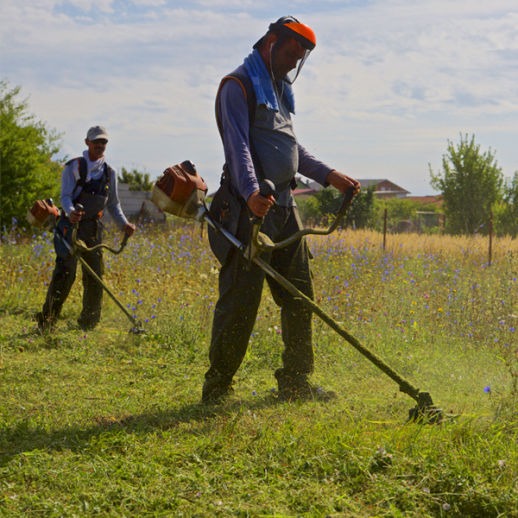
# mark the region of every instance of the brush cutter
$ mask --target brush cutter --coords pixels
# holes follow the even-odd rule
[[[134,334],[143,334],[145,332],[140,321],[135,318],[123,305],[99,276],[90,266],[81,255],[86,252],[93,252],[100,249],[106,249],[116,255],[120,254],[123,250],[128,242],[129,236],[125,234],[119,248],[117,249],[101,243],[92,247],[87,247],[83,240],[77,239],[78,223],[73,226],[70,244],[57,227],[56,234],[60,240],[72,255],[76,257],[86,269],[89,273],[99,284],[106,292],[129,319],[132,325],[129,331]],[[80,204],[76,204],[76,210],[84,210]]]
[[[198,176],[194,164],[186,160],[178,165],[167,168],[164,172],[162,178],[157,181],[153,188],[152,200],[163,210],[177,216],[194,219],[200,222],[204,221],[247,259],[258,266],[293,296],[303,301],[313,312],[371,362],[398,384],[400,390],[412,398],[418,404],[409,411],[409,420],[424,423],[440,423],[444,417],[442,410],[435,406],[429,393],[421,391],[405,379],[374,353],[361,344],[357,339],[344,329],[312,300],[276,271],[261,256],[261,252],[282,248],[306,235],[327,235],[334,231],[350,206],[355,194],[351,189],[345,193],[340,207],[331,225],[326,230],[310,229],[302,229],[283,241],[276,243],[260,231],[262,219],[251,217],[253,223],[251,240],[248,245],[243,243],[211,216],[204,200],[207,188],[202,178]],[[180,196],[178,188],[175,195],[174,185],[178,178],[184,183],[187,175],[192,177],[190,189],[183,188]],[[268,196],[275,193],[275,189],[272,183],[267,180],[261,183],[261,195]]]

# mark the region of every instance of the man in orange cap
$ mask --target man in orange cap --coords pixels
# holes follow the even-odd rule
[[[316,44],[315,31],[290,15],[270,24],[268,31],[254,46],[253,51],[236,70],[222,80],[216,100],[216,116],[223,143],[226,162],[219,193],[230,192],[237,202],[225,205],[238,205],[230,225],[239,239],[246,242],[250,235],[250,216],[264,218],[261,230],[275,242],[285,239],[301,229],[301,224],[292,194],[296,172],[306,176],[325,186],[331,185],[343,192],[349,189],[359,192],[360,186],[357,181],[317,160],[297,141],[291,116],[294,112],[294,97],[291,85],[297,77],[307,57]],[[206,373],[201,402],[216,403],[232,392],[233,378],[244,358],[259,306],[265,274],[258,266],[248,263],[235,248],[223,253],[212,246],[222,264],[219,280],[219,298],[215,309],[209,357],[211,366]],[[269,286],[275,301],[281,308],[282,336],[285,348],[282,356],[283,366],[275,371],[279,399],[287,401],[298,399],[329,399],[331,393],[314,387],[308,380],[314,366],[312,339],[311,310],[268,277]],[[309,262],[309,252],[304,238],[290,245],[261,256],[308,297],[314,298]],[[265,179],[273,182],[278,197],[260,194],[260,182]],[[212,204],[218,206],[217,193]],[[222,220],[213,212],[214,218]]]

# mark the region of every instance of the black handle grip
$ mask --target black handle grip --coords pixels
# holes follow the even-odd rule
[[[271,180],[265,179],[260,182],[259,186],[260,192],[259,190],[260,195],[264,197],[268,197],[272,195],[276,198],[277,198],[278,194],[274,184]]]

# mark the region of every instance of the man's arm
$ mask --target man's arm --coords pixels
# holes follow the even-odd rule
[[[258,189],[258,181],[251,155],[249,133],[249,123],[248,104],[240,85],[234,80],[230,79],[222,86],[219,98],[219,114],[223,132],[222,136],[226,163],[229,167],[232,183],[242,197],[246,201],[253,192]]]
[[[304,176],[313,180],[314,180],[324,186],[328,186],[327,177],[329,173],[333,168],[317,159],[300,144],[298,144],[298,149],[299,163],[298,172]]]
[[[252,159],[250,147],[249,129],[250,123],[249,119],[248,104],[241,86],[234,80],[228,79],[222,87],[220,92],[218,109],[223,131],[223,142],[226,161],[230,171],[232,183],[246,202],[253,214],[259,217],[263,217],[274,202],[273,197],[265,198],[259,194],[259,184]]]
[[[64,167],[61,178],[61,206],[68,218],[74,210],[73,197],[76,185],[76,178],[74,174],[74,168],[78,169],[78,164],[77,160],[74,160]]]
[[[316,181],[325,187],[331,185],[343,193],[348,189],[353,188],[357,194],[360,190],[360,183],[356,180],[330,167],[316,158],[306,150],[301,144],[298,145],[299,155],[299,173]]]
[[[345,174],[333,169],[329,173],[327,177],[327,183],[338,189],[341,193],[345,193],[348,189],[353,189],[355,195],[359,193],[361,188],[360,182],[351,177]]]
[[[109,173],[109,180],[110,184],[108,196],[107,207],[116,224],[129,236],[131,236],[135,230],[136,226],[128,221],[122,210],[118,194],[118,184],[116,171],[110,168]]]

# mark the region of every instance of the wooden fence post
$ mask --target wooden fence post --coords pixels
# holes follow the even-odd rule
[[[490,211],[489,222],[489,234],[488,255],[488,266],[491,266],[492,262],[492,251],[493,231],[493,215],[492,211]]]
[[[383,226],[383,250],[387,249],[386,248],[386,243],[387,223],[387,208],[384,209]]]

